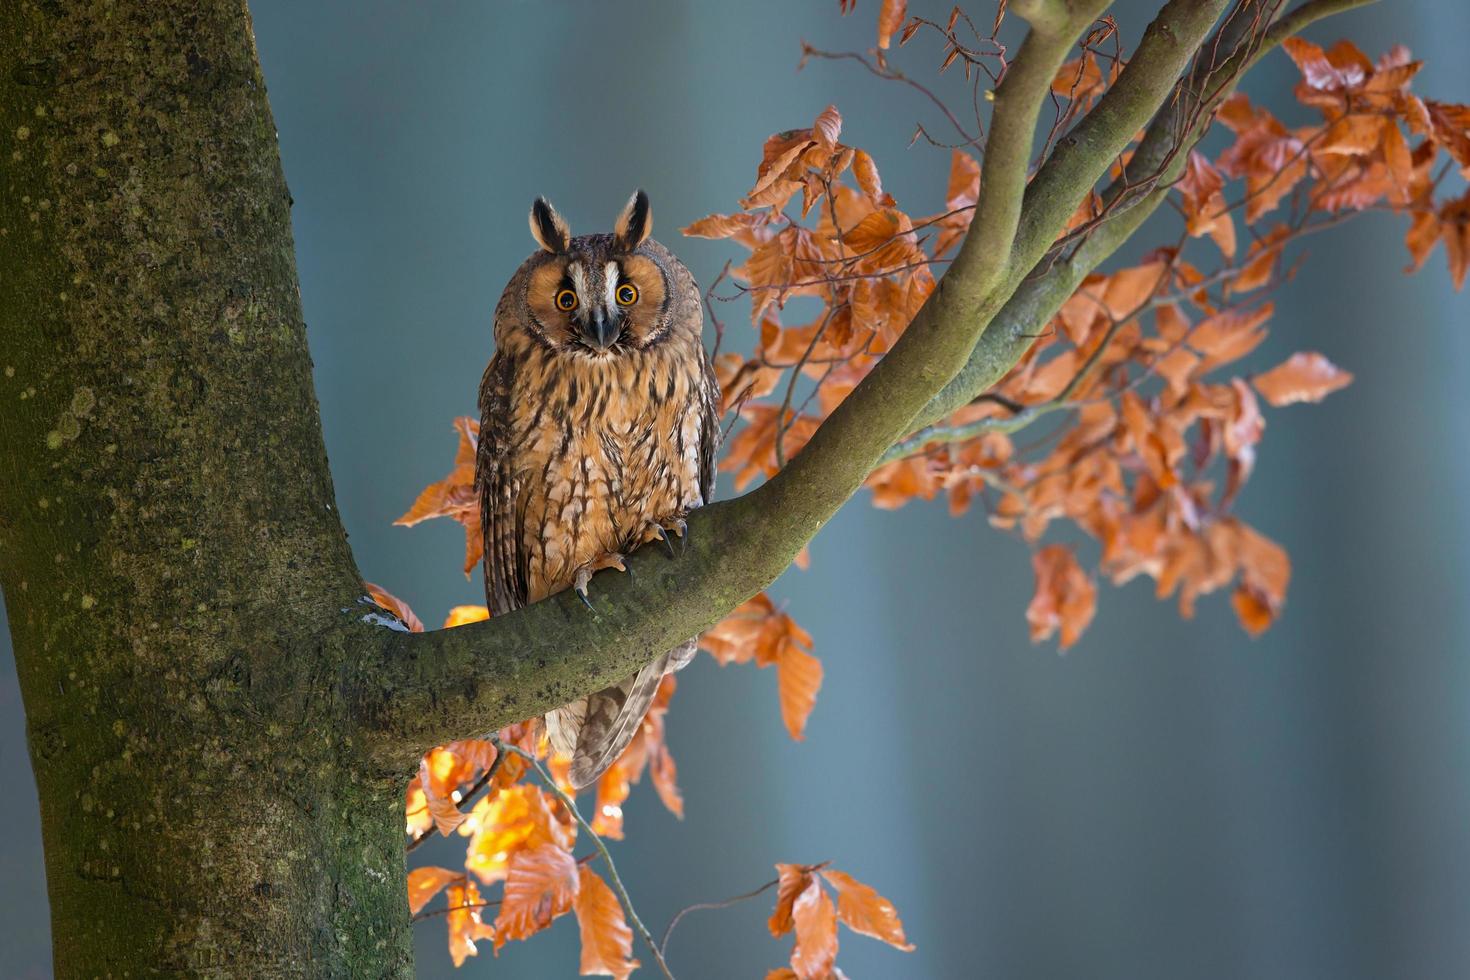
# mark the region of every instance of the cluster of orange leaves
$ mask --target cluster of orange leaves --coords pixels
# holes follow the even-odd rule
[[[770,971],[765,980],[844,980],[845,974],[834,964],[839,944],[837,928],[839,921],[850,930],[882,941],[899,949],[910,951],[914,948],[906,939],[901,921],[892,905],[874,890],[843,872],[821,865],[815,866],[778,864],[777,903],[767,923],[772,934],[778,938],[794,931],[795,940],[789,966]],[[835,906],[823,885],[824,881],[838,896]]]
[[[955,515],[982,499],[995,526],[1016,530],[1033,548],[1037,590],[1027,613],[1033,639],[1073,644],[1094,617],[1097,589],[1070,546],[1040,544],[1052,520],[1064,518],[1100,544],[1097,572],[1117,584],[1147,574],[1161,599],[1177,594],[1181,615],[1192,616],[1198,596],[1229,587],[1236,616],[1253,635],[1269,627],[1285,603],[1291,563],[1282,548],[1232,514],[1232,506],[1252,471],[1265,424],[1261,400],[1274,407],[1319,400],[1353,380],[1319,352],[1300,352],[1264,372],[1218,376],[1262,344],[1273,312],[1269,292],[1293,274],[1282,255],[1297,238],[1355,212],[1378,208],[1412,216],[1407,242],[1414,268],[1443,240],[1457,287],[1470,264],[1470,194],[1436,202],[1438,154],[1470,176],[1470,108],[1420,99],[1408,87],[1420,64],[1398,47],[1375,64],[1346,41],[1327,50],[1293,38],[1284,48],[1303,72],[1297,99],[1322,114],[1319,123],[1292,129],[1239,94],[1223,103],[1217,118],[1236,138],[1215,160],[1192,150],[1175,191],[1184,234],[1134,265],[1088,276],[1010,372],[986,395],[943,421],[926,449],[878,468],[867,481],[877,507],[891,508],[945,494]],[[775,134],[766,143],[756,182],[736,213],[711,215],[683,229],[687,235],[731,240],[751,251],[734,275],[750,301],[757,333],[754,354],[722,353],[716,364],[727,401],[747,423],[731,440],[720,466],[734,473],[737,488],[777,472],[895,342],[936,283],[930,269],[962,241],[977,197],[981,166],[963,149],[951,152],[945,211],[916,219],[897,208],[868,153],[840,142],[841,118],[831,106],[807,129]],[[1052,86],[1062,120],[1100,97],[1122,68],[1085,52],[1060,70]],[[1220,260],[1208,269],[1183,257],[1189,238],[1212,239]],[[819,301],[801,322],[787,327],[782,318],[788,298],[804,296]],[[1067,231],[1081,234],[1099,218],[1096,193],[1080,206]],[[1018,448],[1010,433],[1045,416],[1053,422],[1031,446]]]

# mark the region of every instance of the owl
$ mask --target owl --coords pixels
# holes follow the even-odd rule
[[[481,424],[475,478],[481,507],[487,601],[493,614],[502,614],[571,587],[587,601],[587,581],[597,568],[620,567],[622,555],[647,541],[684,533],[683,515],[709,501],[720,434],[718,388],[703,346],[701,297],[689,270],[651,235],[649,199],[640,189],[618,215],[612,233],[572,237],[567,224],[545,199],[536,199],[530,213],[531,234],[540,247],[515,272],[495,309],[495,352],[484,374],[479,397]],[[543,719],[553,750],[571,755],[570,779],[577,788],[595,781],[620,755],[639,728],[664,674],[683,668],[695,654],[692,638],[616,684],[551,711]]]

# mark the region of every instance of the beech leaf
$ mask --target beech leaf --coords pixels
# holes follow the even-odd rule
[[[1272,406],[1279,407],[1301,402],[1319,402],[1327,395],[1350,384],[1354,378],[1352,374],[1334,365],[1322,354],[1314,352],[1299,352],[1274,368],[1253,378],[1251,383]]]

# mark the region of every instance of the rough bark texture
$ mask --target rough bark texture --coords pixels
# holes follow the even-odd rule
[[[568,593],[483,624],[410,636],[363,606],[362,588],[333,503],[297,289],[286,190],[244,0],[12,0],[0,4],[0,523],[0,577],[11,622],[41,803],[58,976],[411,976],[403,856],[403,787],[421,750],[436,743],[497,728],[604,686],[711,623],[774,579],[900,437],[976,396],[1004,373],[1079,280],[1135,229],[1165,193],[1157,189],[1067,257],[1026,276],[1125,139],[1162,104],[1224,2],[1168,3],[1145,42],[1158,53],[1134,60],[1102,123],[1085,121],[1023,199],[1031,133],[1054,71],[1103,0],[1012,0],[1034,27],[998,94],[993,126],[976,228],[913,326],[784,471],[752,494],[697,511],[677,564],[648,548],[631,557],[638,576],[599,576],[591,615]],[[1314,0],[1289,22],[1294,27],[1362,0]]]

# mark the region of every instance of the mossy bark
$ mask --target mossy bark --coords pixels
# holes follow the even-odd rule
[[[290,240],[289,197],[243,0],[13,0],[0,6],[0,473],[0,578],[10,615],[40,798],[58,977],[409,975],[410,942],[402,876],[402,773],[374,773],[356,760],[334,684],[344,662],[384,631],[359,623],[361,586],[337,515],[321,436]]]

